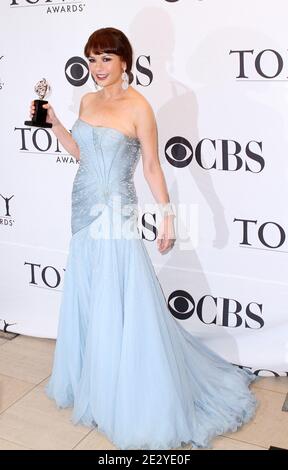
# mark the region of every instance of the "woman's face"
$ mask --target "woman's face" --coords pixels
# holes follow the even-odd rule
[[[125,64],[118,55],[112,53],[108,53],[96,54],[90,53],[88,58],[89,64],[89,69],[91,74],[97,83],[102,87],[114,84],[118,82],[121,83],[121,75],[123,71],[126,67]]]

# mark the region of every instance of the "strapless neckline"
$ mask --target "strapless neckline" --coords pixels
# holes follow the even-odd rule
[[[93,125],[84,120],[80,118],[78,118],[77,121],[79,121],[83,123],[92,128],[99,129],[106,129],[111,130],[120,134],[124,137],[129,140],[138,142],[140,144],[139,138],[138,137],[130,136],[115,128],[107,126],[99,126]]]

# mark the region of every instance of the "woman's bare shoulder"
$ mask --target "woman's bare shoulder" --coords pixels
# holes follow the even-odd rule
[[[137,90],[135,88],[131,87],[130,99],[133,100],[133,104],[134,108],[141,111],[142,110],[152,110],[152,107],[150,103],[144,95]]]
[[[86,103],[91,101],[91,100],[95,98],[95,92],[89,92],[87,93],[83,95],[82,94],[81,101],[82,103],[86,102]]]

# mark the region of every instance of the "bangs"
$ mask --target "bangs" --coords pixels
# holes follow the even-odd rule
[[[86,57],[90,56],[91,54],[98,55],[105,53],[110,54],[108,53],[114,54],[121,55],[118,48],[115,47],[103,46],[100,44],[98,44],[94,46],[91,45],[90,49],[87,55],[86,56],[86,51],[85,53]]]
[[[84,52],[85,56],[87,57],[92,53],[96,55],[107,53],[115,54],[121,56],[123,55],[123,47],[116,37],[110,34],[104,33],[106,32],[99,32],[92,35],[89,39],[85,47]]]

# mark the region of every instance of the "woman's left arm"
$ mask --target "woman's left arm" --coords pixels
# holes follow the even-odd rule
[[[144,176],[157,203],[161,206],[170,207],[170,200],[166,182],[159,158],[158,151],[158,134],[155,116],[151,106],[144,98],[140,105],[135,111],[135,115],[137,135],[141,144],[143,171]],[[175,238],[174,219],[175,215],[171,214],[165,215],[165,211],[158,231],[157,244],[159,250],[162,254],[167,250],[173,247],[176,237]]]

